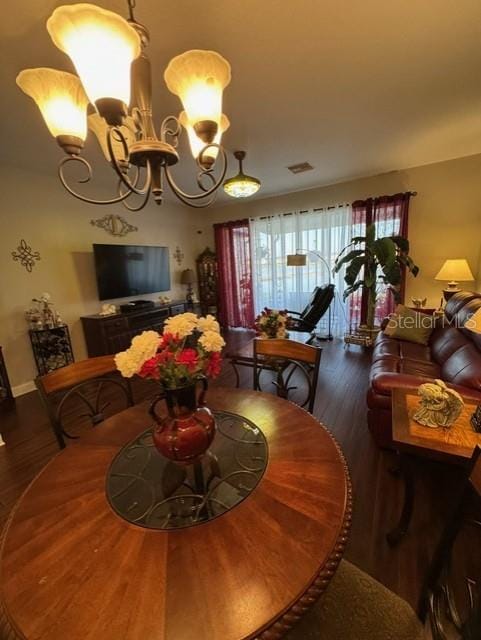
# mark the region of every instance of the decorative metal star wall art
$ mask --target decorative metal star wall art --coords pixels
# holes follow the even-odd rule
[[[26,268],[27,272],[31,272],[34,266],[35,266],[35,262],[41,259],[39,251],[33,251],[31,247],[28,245],[24,239],[21,239],[20,243],[17,247],[17,251],[12,251],[12,256],[14,261],[19,261],[22,266]]]
[[[108,214],[101,218],[95,220],[93,219],[90,221],[91,225],[101,228],[111,235],[121,237],[126,235],[131,232],[138,231],[137,227],[130,224],[122,217],[120,215],[112,214]]]
[[[179,266],[181,265],[184,258],[184,255],[179,246],[177,246],[174,253],[172,254],[174,259],[176,260]]]

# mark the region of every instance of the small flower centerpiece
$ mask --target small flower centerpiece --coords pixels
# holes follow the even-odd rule
[[[162,389],[162,394],[155,399],[149,411],[157,424],[153,437],[157,449],[168,458],[183,463],[195,462],[207,449],[215,436],[215,421],[211,412],[203,405],[207,388],[207,378],[215,378],[221,371],[221,351],[225,344],[220,332],[219,324],[213,316],[199,317],[192,313],[183,313],[166,320],[162,334],[152,331],[146,331],[133,338],[130,348],[115,355],[116,367],[125,378],[136,376],[157,381]],[[169,416],[160,417],[155,411],[157,404],[165,399]],[[197,394],[198,385],[202,385],[201,394]]]
[[[288,338],[289,336],[287,329],[288,327],[288,312],[285,310],[281,310],[271,309],[266,307],[255,320],[255,327],[257,335],[262,338]]]

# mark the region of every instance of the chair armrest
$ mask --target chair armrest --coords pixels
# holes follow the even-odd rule
[[[287,312],[288,314],[292,314],[300,316],[301,314],[300,312],[292,311],[288,310]]]

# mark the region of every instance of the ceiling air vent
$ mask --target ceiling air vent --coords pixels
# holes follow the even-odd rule
[[[303,162],[293,165],[287,167],[287,169],[292,172],[290,173],[297,174],[302,173],[308,171],[313,170],[314,167],[308,162]]]

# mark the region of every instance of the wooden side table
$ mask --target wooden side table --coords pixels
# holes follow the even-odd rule
[[[387,534],[387,542],[393,546],[399,543],[407,532],[410,523],[414,502],[414,476],[411,469],[410,460],[410,455],[420,456],[430,459],[452,464],[465,465],[471,458],[476,445],[481,445],[481,433],[475,432],[471,424],[471,417],[479,404],[475,400],[464,398],[465,405],[459,418],[450,428],[432,428],[423,426],[414,421],[412,416],[418,407],[420,398],[417,394],[417,389],[394,389],[392,395],[392,438],[393,444],[400,456],[400,472],[403,478],[405,491],[404,502],[399,521],[395,528]]]

